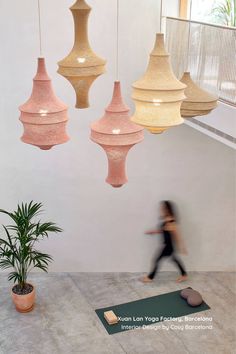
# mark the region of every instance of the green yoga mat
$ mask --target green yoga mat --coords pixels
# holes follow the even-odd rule
[[[109,334],[113,334],[131,329],[133,329],[134,326],[141,327],[160,322],[167,319],[180,317],[210,309],[210,308],[204,301],[200,306],[192,307],[186,303],[188,302],[180,296],[180,290],[168,293],[143,299],[122,304],[99,309],[95,310],[96,313]],[[104,318],[104,312],[112,309],[116,316],[124,319],[116,324],[109,325]],[[127,327],[131,325],[131,328]]]

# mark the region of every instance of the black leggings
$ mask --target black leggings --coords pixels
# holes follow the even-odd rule
[[[185,269],[184,270],[184,266],[181,262],[176,256],[173,249],[169,249],[168,247],[164,247],[164,248],[161,253],[160,253],[156,259],[152,270],[149,274],[148,277],[152,280],[155,276],[158,269],[159,262],[162,258],[167,257],[171,257],[172,261],[176,264],[179,269],[182,276],[186,275],[187,273]]]

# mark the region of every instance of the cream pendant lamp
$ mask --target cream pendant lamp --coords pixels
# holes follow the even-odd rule
[[[189,118],[197,116],[201,116],[209,114],[211,111],[217,107],[217,103],[218,97],[215,95],[209,93],[205,90],[201,89],[192,79],[189,72],[185,72],[181,78],[181,82],[185,84],[187,87],[185,91],[186,98],[183,102],[181,106],[181,115],[185,118]]]
[[[20,119],[24,128],[24,132],[21,140],[25,143],[33,145],[38,147],[42,150],[49,150],[55,145],[62,144],[68,141],[69,138],[66,132],[66,127],[68,119],[68,107],[55,96],[50,79],[46,70],[45,60],[42,56],[41,33],[40,8],[40,0],[38,0],[39,35],[40,51],[40,58],[38,58],[38,62],[37,73],[33,81],[33,89],[30,98],[22,105],[19,108],[21,112]]]
[[[137,124],[141,125],[149,131],[154,134],[162,133],[169,128],[183,123],[183,119],[180,114],[180,106],[185,97],[184,92],[186,85],[180,82],[174,75],[169,59],[169,55],[165,49],[163,33],[157,33],[154,48],[150,55],[149,63],[145,74],[137,81],[132,85],[133,89],[132,97],[135,104],[135,112],[131,119]],[[161,1],[160,20],[160,30],[161,32],[162,9],[162,3]]]
[[[186,70],[183,75],[180,81],[187,86],[185,92],[186,99],[183,102],[181,106],[181,113],[182,117],[187,118],[191,118],[197,116],[201,116],[209,114],[211,111],[217,107],[217,103],[218,97],[215,95],[209,93],[205,90],[201,88],[192,80],[190,72]],[[189,22],[188,37],[188,41],[187,64],[187,68],[189,65],[190,42],[191,30],[191,25]],[[191,7],[190,10],[191,13]]]
[[[96,55],[91,48],[88,39],[88,19],[91,9],[91,7],[83,0],[77,0],[70,9],[73,15],[75,36],[74,45],[69,55],[58,63],[59,66],[58,73],[65,77],[72,85],[76,93],[76,108],[89,108],[89,91],[90,87],[97,77],[105,72],[105,65],[106,61]]]
[[[116,75],[117,79],[114,83],[114,88],[111,102],[105,110],[105,113],[102,118],[91,124],[91,140],[101,146],[107,154],[108,162],[108,175],[105,181],[114,188],[118,188],[125,184],[128,180],[126,174],[125,167],[127,154],[132,147],[143,140],[143,128],[131,122],[128,108],[123,101],[121,91],[120,83],[118,79],[119,51],[119,0],[117,0],[117,34],[116,67]]]

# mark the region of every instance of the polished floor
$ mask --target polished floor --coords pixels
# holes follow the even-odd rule
[[[154,283],[144,285],[138,280],[141,274],[133,273],[60,273],[46,274],[36,273],[31,275],[30,279],[37,288],[37,302],[33,312],[26,314],[20,314],[16,312],[9,296],[9,284],[4,274],[0,274],[0,354],[124,354],[162,354],[235,354],[236,298],[235,273],[201,272],[190,273],[190,280],[183,285],[175,284],[176,274],[171,272],[161,272]],[[97,308],[113,305],[180,289],[186,286],[191,286],[202,293],[206,302],[210,305],[211,310],[193,315],[190,317],[212,317],[212,329],[192,329],[132,330],[109,336],[93,311]],[[204,322],[195,322],[200,325]]]

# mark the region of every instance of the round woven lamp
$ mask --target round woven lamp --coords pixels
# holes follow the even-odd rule
[[[46,71],[45,62],[45,58],[38,58],[38,64],[37,73],[33,80],[33,90],[30,99],[24,104],[19,107],[21,112],[20,119],[24,127],[24,132],[21,140],[25,143],[37,146],[43,150],[49,150],[55,145],[61,144],[67,142],[69,138],[66,132],[66,126],[68,119],[67,110],[67,106],[55,96],[50,79]]]
[[[183,102],[181,106],[181,115],[185,118],[189,118],[197,116],[201,116],[209,114],[211,111],[217,107],[217,103],[218,97],[215,95],[209,93],[205,90],[201,89],[198,85],[197,86],[191,78],[189,71],[184,73],[181,79],[181,82],[188,86],[185,91],[186,98]]]
[[[72,13],[74,21],[75,36],[74,45],[69,55],[58,63],[59,66],[58,73],[65,77],[72,85],[76,93],[76,108],[89,108],[89,100],[88,96],[90,87],[97,77],[105,72],[105,65],[106,61],[96,55],[91,48],[88,39],[88,19],[91,8],[84,0],[77,0],[73,6],[70,9]]]
[[[161,32],[156,35],[156,40],[154,48],[150,55],[150,59],[147,70],[143,77],[137,81],[132,85],[133,89],[132,97],[135,103],[136,110],[132,117],[132,121],[144,127],[152,133],[156,134],[161,133],[169,128],[183,123],[183,119],[180,114],[180,106],[185,97],[184,92],[186,85],[180,82],[174,75],[169,60],[169,54],[166,52],[164,44],[164,36]]]
[[[107,183],[116,188],[120,187],[127,182],[125,167],[126,157],[129,150],[136,144],[143,140],[143,128],[131,122],[129,114],[129,109],[123,102],[121,94],[120,83],[119,81],[115,81],[113,95],[111,102],[107,108],[106,108],[104,116],[99,120],[91,124],[91,140],[100,145],[106,152],[108,160],[108,175],[106,181]]]

